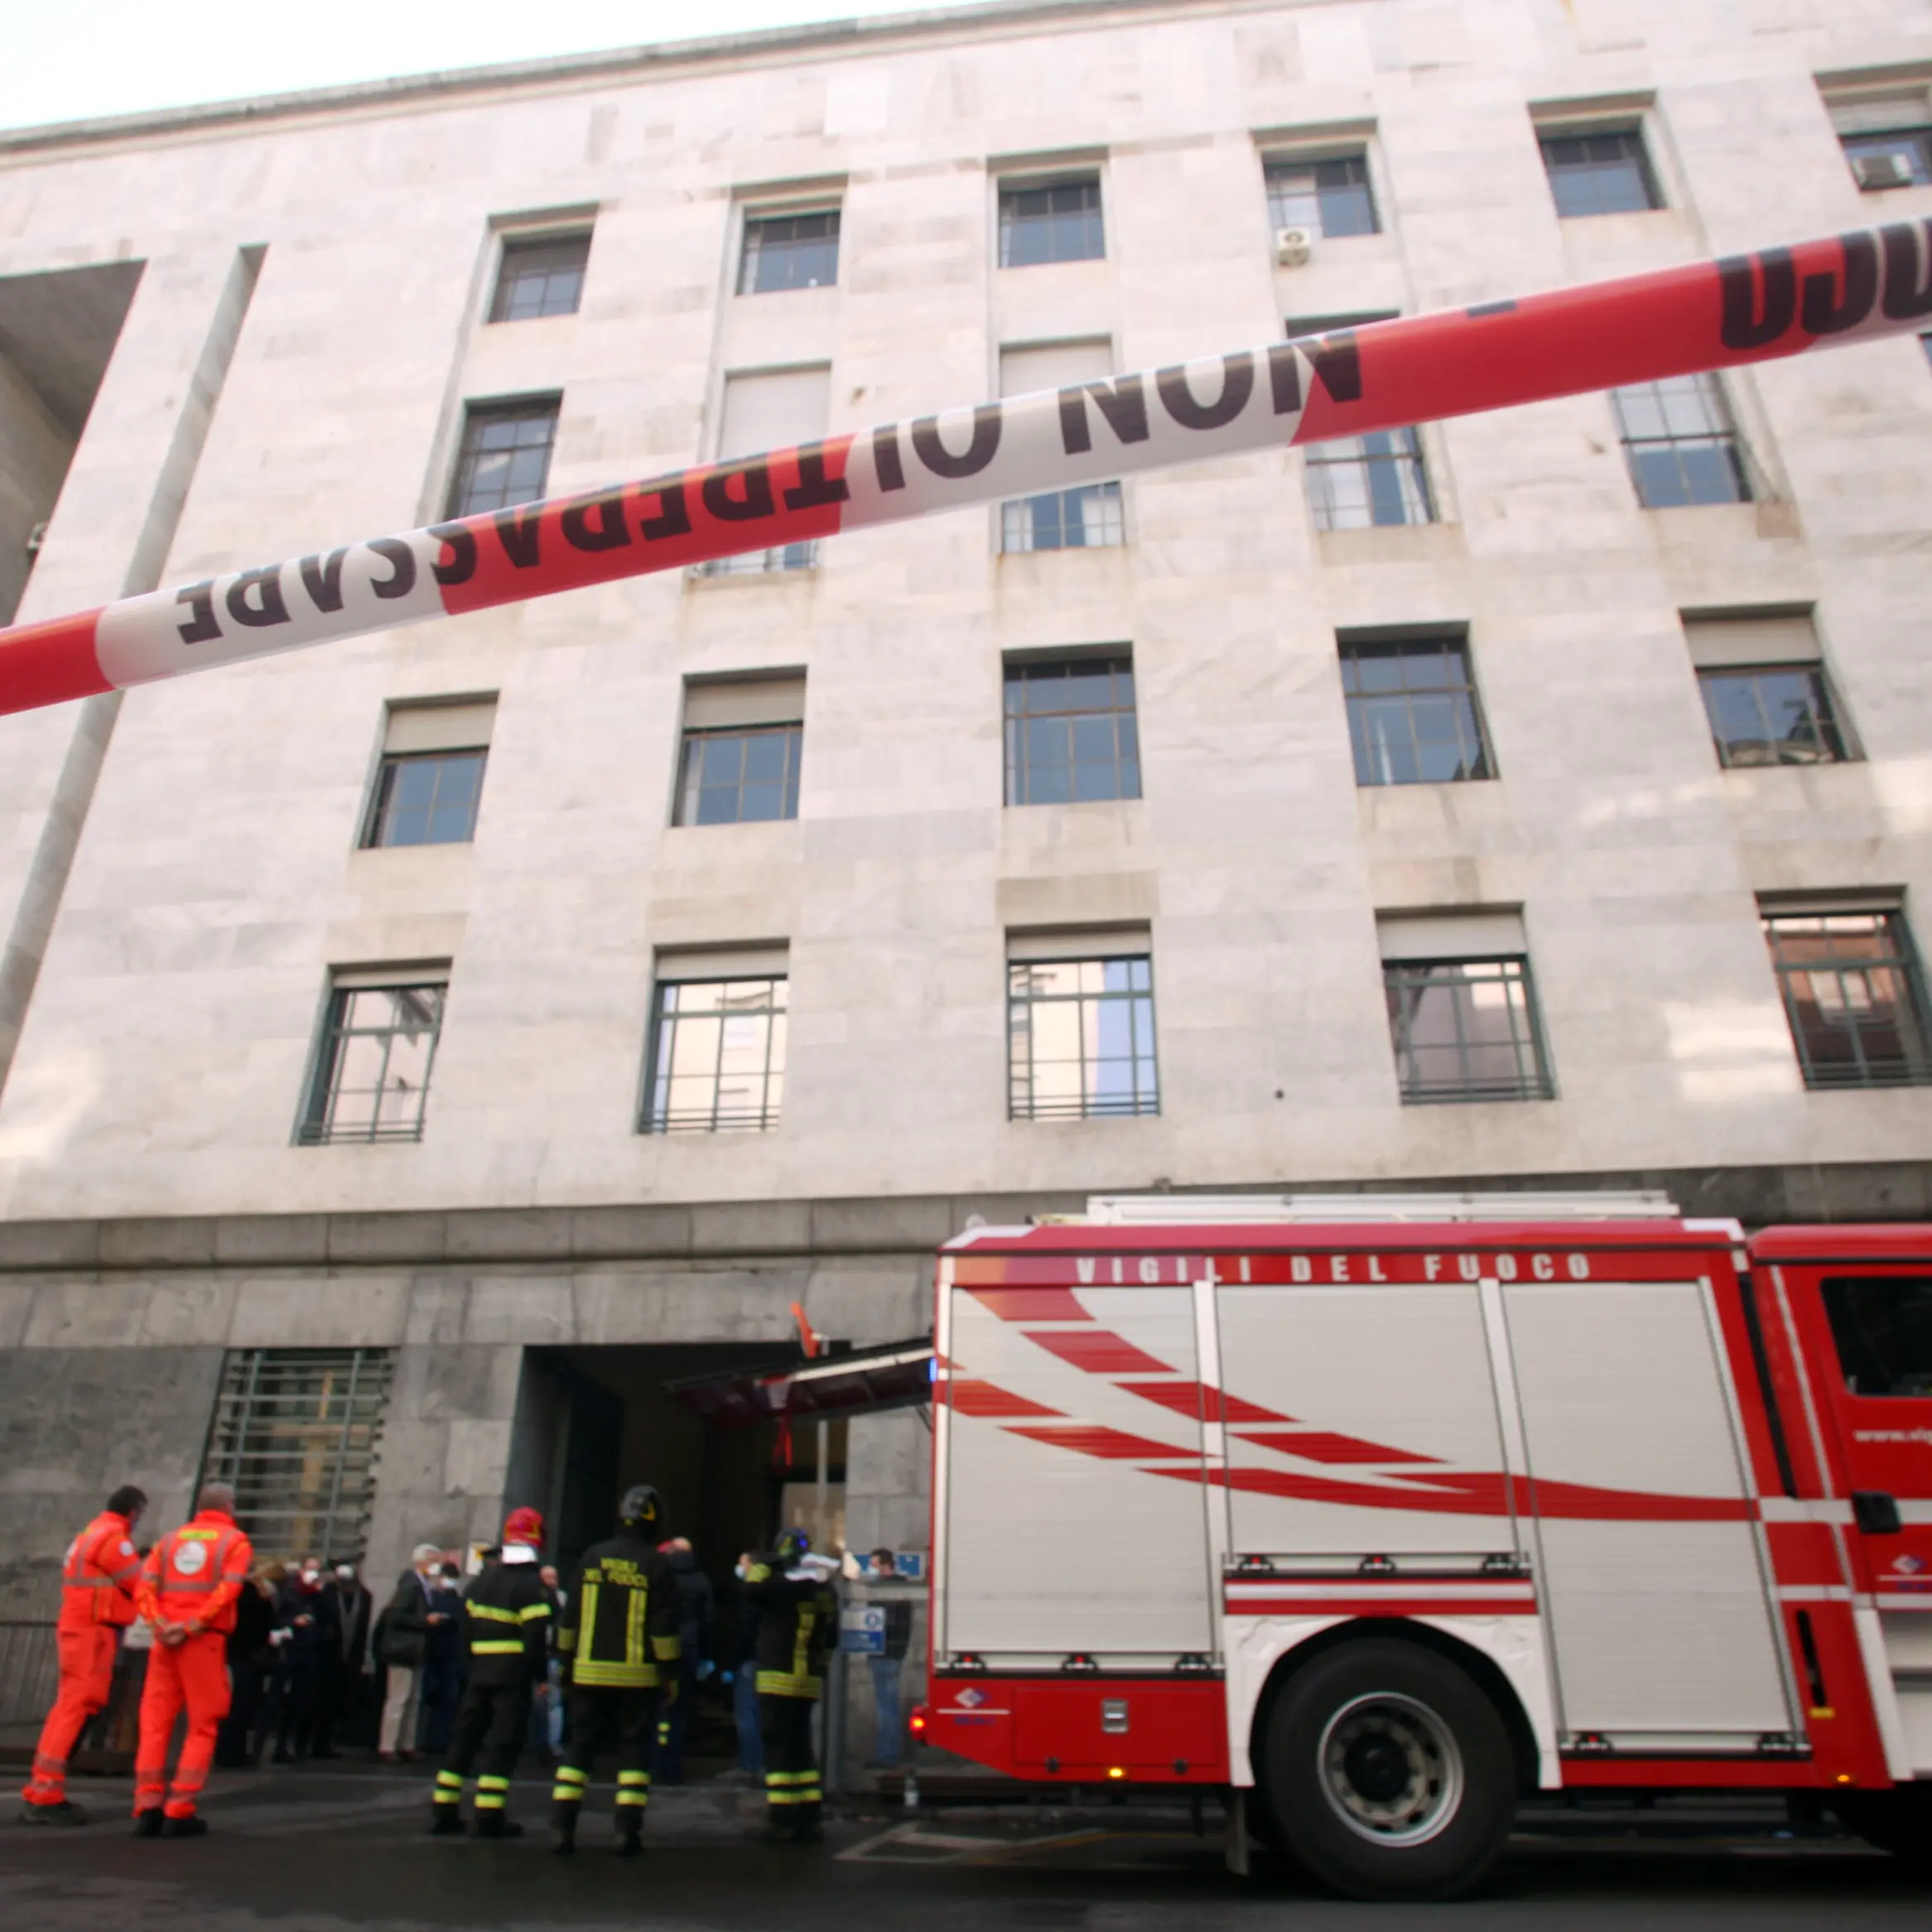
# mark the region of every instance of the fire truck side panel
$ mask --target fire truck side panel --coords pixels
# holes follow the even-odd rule
[[[1594,1735],[1627,1749],[1751,1749],[1762,1735],[1799,1731],[1779,1644],[1765,1553],[1732,1419],[1734,1402],[1711,1318],[1708,1284],[1698,1282],[1510,1284],[1503,1298],[1536,1508],[1537,1572],[1553,1636],[1559,1706],[1566,1736]]]

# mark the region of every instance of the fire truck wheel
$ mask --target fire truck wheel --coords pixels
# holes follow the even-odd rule
[[[1932,1785],[1921,1784],[1884,1790],[1848,1792],[1831,1800],[1843,1825],[1879,1849],[1891,1854],[1915,1872],[1932,1872]]]
[[[1366,1638],[1329,1651],[1292,1678],[1272,1710],[1262,1756],[1267,1798],[1282,1838],[1313,1874],[1343,1894],[1368,1900],[1443,1900],[1463,1896],[1481,1882],[1504,1848],[1515,1811],[1515,1769],[1506,1726],[1486,1694],[1455,1665],[1417,1644]]]

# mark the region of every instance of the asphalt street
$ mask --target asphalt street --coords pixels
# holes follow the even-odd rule
[[[548,1781],[519,1782],[512,1802],[530,1833],[512,1844],[426,1838],[426,1781],[407,1771],[300,1769],[218,1776],[205,1802],[211,1835],[197,1841],[136,1842],[129,1833],[125,1782],[85,1780],[77,1791],[97,1821],[71,1833],[0,1825],[0,1924],[12,1932],[335,1931],[349,1926],[389,1932],[448,1927],[660,1928],[668,1932],[851,1932],[854,1925],[935,1932],[996,1927],[1126,1932],[1183,1925],[1192,1932],[1350,1927],[1566,1928],[1821,1926],[1923,1930],[1932,1889],[1851,1840],[1783,1835],[1776,1815],[1545,1814],[1520,1834],[1485,1896],[1458,1906],[1371,1906],[1334,1901],[1292,1872],[1261,1866],[1246,1880],[1227,1873],[1218,1836],[1196,1837],[1186,1814],[1124,1807],[1085,1810],[850,1810],[832,1821],[821,1848],[772,1847],[756,1841],[760,1798],[726,1786],[668,1790],[653,1801],[647,1857],[635,1862],[613,1857],[607,1798],[589,1809],[575,1858],[553,1857],[542,1828]]]

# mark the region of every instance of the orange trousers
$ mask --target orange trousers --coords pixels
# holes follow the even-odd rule
[[[55,1701],[44,1725],[36,1751],[31,1775],[22,1795],[27,1804],[54,1805],[65,1801],[69,1756],[86,1722],[104,1708],[109,1698],[118,1633],[114,1625],[96,1624],[56,1631],[59,1684]]]
[[[229,1709],[231,1693],[223,1634],[205,1631],[171,1648],[157,1641],[151,1650],[141,1705],[136,1762],[134,1814],[164,1806],[169,1818],[190,1818],[212,1762],[219,1725]],[[187,1730],[171,1786],[166,1775],[166,1754],[176,1721],[185,1706]]]

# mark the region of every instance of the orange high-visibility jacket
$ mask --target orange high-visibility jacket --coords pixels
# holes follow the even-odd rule
[[[128,1626],[136,1617],[135,1591],[141,1574],[141,1560],[130,1540],[131,1520],[118,1513],[105,1510],[89,1523],[70,1544],[62,1565],[62,1598],[57,1627],[65,1631],[84,1630],[98,1625]]]
[[[140,1614],[152,1622],[168,1621],[225,1633],[235,1628],[235,1605],[253,1560],[252,1544],[231,1517],[224,1512],[203,1509],[188,1523],[160,1539],[148,1554],[136,1599]]]

